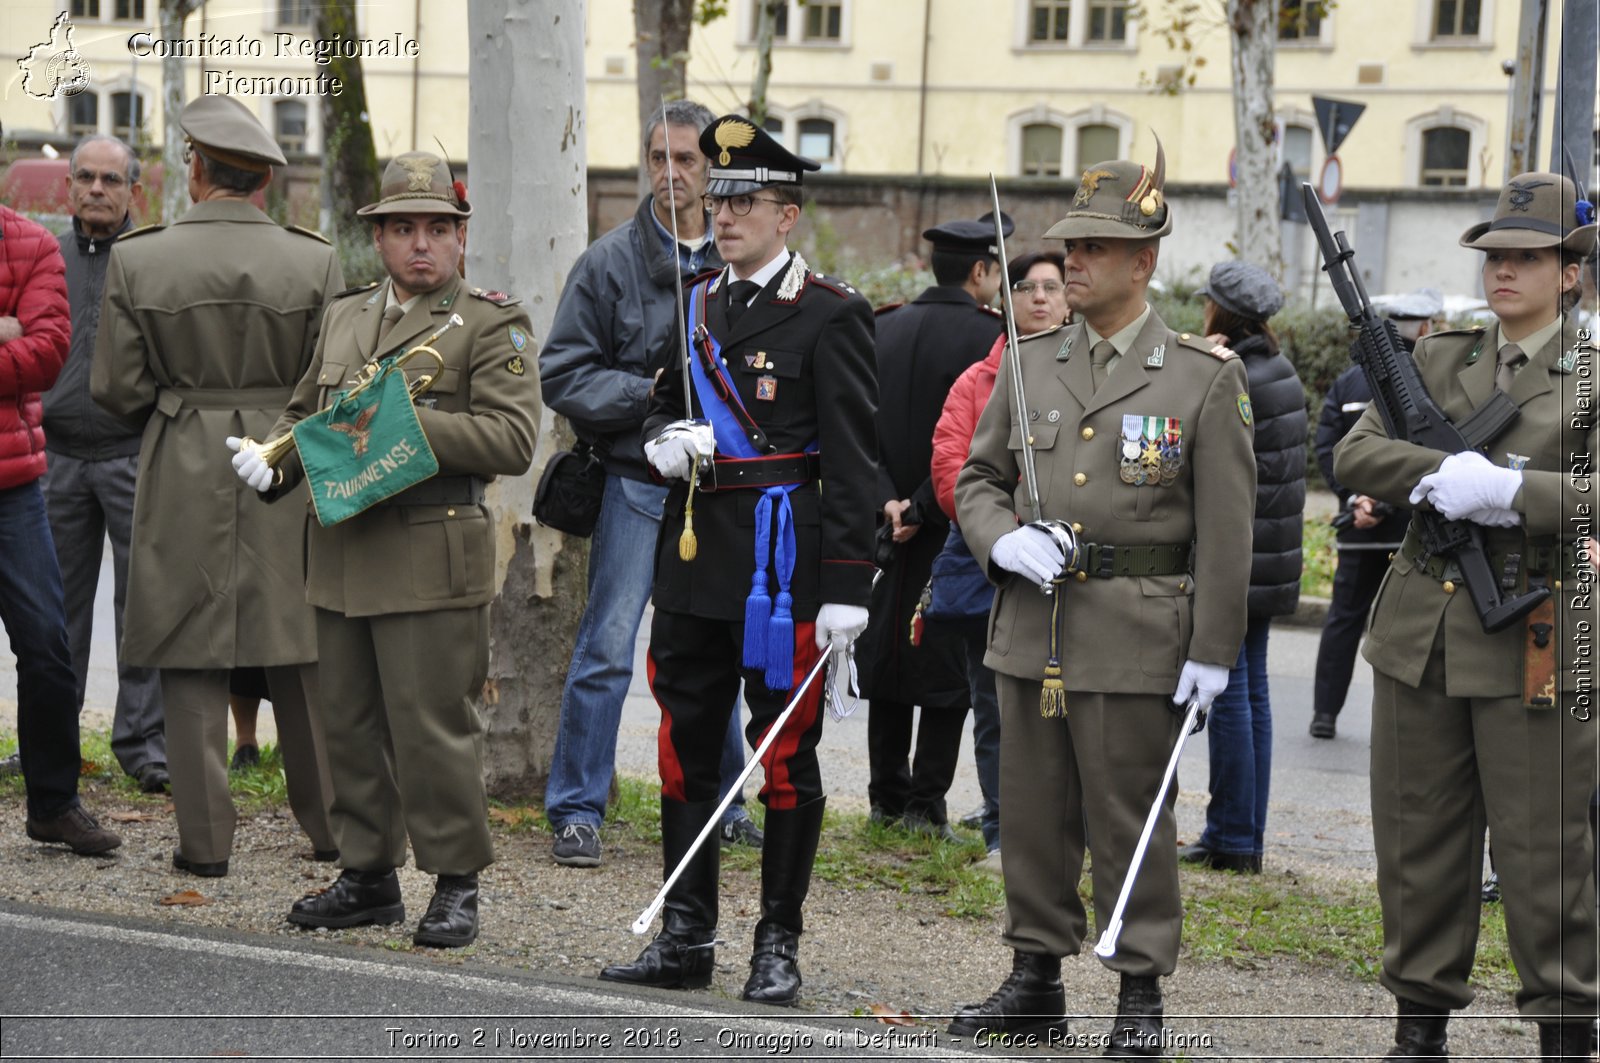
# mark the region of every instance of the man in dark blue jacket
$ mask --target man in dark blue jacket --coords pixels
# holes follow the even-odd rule
[[[589,556],[588,596],[563,691],[558,729],[546,793],[546,813],[556,835],[551,856],[562,865],[591,868],[602,862],[599,832],[613,775],[617,734],[633,667],[635,637],[650,593],[654,555],[643,545],[656,542],[667,488],[651,481],[639,435],[654,382],[664,370],[677,372],[682,356],[677,320],[678,292],[685,279],[721,264],[703,208],[707,161],[697,143],[712,114],[691,101],[673,101],[646,128],[645,143],[651,193],[643,198],[634,217],[597,240],[579,259],[569,275],[538,365],[546,406],[570,420],[578,436],[604,458],[608,476]],[[760,846],[761,836],[739,799],[722,823],[723,842]],[[743,768],[743,738],[734,712],[723,749],[724,788]],[[669,179],[667,143],[671,143],[672,172]]]
[[[90,397],[89,377],[110,250],[118,235],[131,229],[130,204],[139,190],[140,164],[132,149],[118,138],[96,134],[82,139],[73,150],[67,184],[73,227],[60,234],[73,327],[68,361],[43,402],[49,469],[43,482],[47,509],[63,580],[78,709],[84,705],[96,596],[105,539],[110,536],[113,558],[113,615],[119,649],[118,688],[112,731],[112,750],[123,769],[148,793],[161,792],[168,786],[163,708],[157,670],[121,663],[120,649],[142,423],[130,423],[99,408]]]

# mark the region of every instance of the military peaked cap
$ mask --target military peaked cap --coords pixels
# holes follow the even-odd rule
[[[242,170],[259,173],[268,171],[272,165],[286,165],[286,160],[277,144],[255,116],[241,102],[229,96],[212,94],[198,97],[187,104],[180,113],[179,124],[192,144],[211,159]]]
[[[803,172],[820,170],[820,164],[790,152],[748,118],[737,115],[727,115],[713,121],[702,133],[699,140],[699,148],[709,159],[707,194],[724,197],[747,194],[772,184],[801,184]]]
[[[935,251],[963,253],[999,255],[993,211],[986,213],[977,220],[959,220],[947,222],[930,228],[923,232],[923,237],[931,243]],[[1004,236],[1010,237],[1015,229],[1013,219],[1002,210],[1000,228]]]

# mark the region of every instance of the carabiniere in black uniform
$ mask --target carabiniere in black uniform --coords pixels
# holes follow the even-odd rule
[[[871,586],[877,459],[875,424],[877,394],[871,308],[848,284],[811,272],[797,253],[784,251],[784,263],[746,306],[729,313],[731,269],[693,278],[687,290],[692,353],[707,381],[720,377],[745,440],[726,440],[720,429],[714,463],[699,475],[691,513],[697,548],[692,561],[679,558],[689,484],[674,480],[658,540],[648,672],[653,693],[662,710],[660,757],[664,870],[671,874],[717,805],[721,743],[742,682],[752,716],[746,737],[756,747],[819,657],[814,626],[823,603],[867,608]],[[793,1005],[799,990],[798,938],[825,805],[816,750],[823,725],[821,680],[810,686],[764,760],[765,840],[762,853],[761,910],[745,1000]],[[668,987],[703,987],[711,980],[718,910],[719,847],[714,839],[700,848],[665,900],[662,930],[635,962],[605,968],[602,979]],[[756,571],[758,503],[777,485],[794,485],[787,495],[795,541],[787,612],[792,616],[793,670],[764,670],[743,667],[747,605]],[[707,127],[700,146],[712,159],[710,194],[729,198],[780,183],[799,184],[800,171],[818,166],[792,155],[742,117],[728,116]],[[682,373],[675,367],[661,375],[647,411],[642,438],[655,441],[673,421],[708,416],[699,394],[686,404]],[[769,544],[762,560],[773,614],[778,613],[779,504],[768,498]],[[730,445],[748,441],[749,457],[738,457]]]

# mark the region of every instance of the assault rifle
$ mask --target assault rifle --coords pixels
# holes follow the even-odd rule
[[[1451,422],[1429,394],[1410,354],[1405,350],[1392,324],[1375,313],[1353,262],[1353,252],[1343,231],[1332,234],[1311,184],[1301,184],[1307,218],[1316,237],[1331,284],[1357,335],[1351,346],[1352,360],[1362,369],[1390,437],[1451,454],[1486,447],[1516,420],[1521,410],[1500,390],[1458,425]],[[1518,597],[1505,598],[1501,581],[1490,566],[1483,527],[1467,520],[1449,520],[1431,510],[1417,510],[1415,526],[1420,531],[1422,565],[1436,555],[1456,562],[1485,632],[1494,633],[1522,618],[1550,596],[1549,587],[1535,587]]]

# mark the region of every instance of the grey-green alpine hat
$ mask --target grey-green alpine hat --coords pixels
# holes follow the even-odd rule
[[[1064,239],[1110,238],[1141,239],[1166,236],[1171,230],[1171,214],[1163,192],[1165,172],[1164,151],[1157,137],[1156,161],[1152,169],[1132,161],[1116,160],[1095,164],[1084,171],[1068,214],[1044,233],[1045,238]]]

